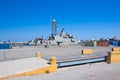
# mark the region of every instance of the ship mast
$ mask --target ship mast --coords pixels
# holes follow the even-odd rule
[[[51,16],[52,29],[52,37],[53,37],[57,35],[57,23],[55,19],[54,18],[53,20]]]

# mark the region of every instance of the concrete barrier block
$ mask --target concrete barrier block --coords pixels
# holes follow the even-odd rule
[[[82,49],[82,54],[92,54],[93,52],[93,50],[91,49],[84,49],[83,51]]]
[[[114,47],[113,49],[112,47],[112,51],[120,51],[120,47]]]
[[[111,52],[108,52],[108,57],[107,55],[106,62],[109,63],[120,62],[120,51],[115,51]]]
[[[0,75],[0,80],[2,80],[2,79],[7,79],[8,78],[20,77],[20,76],[28,76],[28,75],[43,74],[44,73],[56,72],[57,70],[56,58],[55,57],[52,57],[50,58],[50,65],[47,62],[46,60],[42,59],[41,57],[39,60],[38,58],[28,58],[28,59],[20,59],[20,60],[15,60],[10,62],[10,63],[14,63],[14,65],[12,65],[11,70],[7,71],[6,70],[3,70],[3,72],[7,72],[7,74],[4,74],[4,75]],[[1,62],[0,64],[5,64],[3,65],[4,66],[4,65],[8,65],[9,62],[7,61],[7,62]],[[26,66],[22,68],[20,66],[18,66],[16,64],[21,64],[21,65],[24,64]],[[34,63],[33,62],[38,62],[38,64],[35,64],[36,66],[33,67],[28,67],[32,65],[34,65]],[[12,69],[16,68],[16,70],[15,71],[12,71]],[[21,68],[21,69],[24,69],[24,71],[19,70]],[[6,68],[10,68],[6,66]],[[37,67],[36,66],[39,66],[39,68]],[[27,65],[27,63],[30,63]],[[20,68],[17,68],[17,67],[20,67]],[[4,68],[1,68],[1,69],[4,69]],[[15,73],[13,74],[13,72]],[[40,56],[39,56],[40,57]]]

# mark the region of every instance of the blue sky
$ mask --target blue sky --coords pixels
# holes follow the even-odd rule
[[[98,39],[102,37],[103,38],[110,38],[116,36],[120,37],[120,1],[118,0],[0,0],[0,41],[5,41],[9,40],[14,41],[26,41],[34,39],[35,37],[44,36],[46,39],[51,33],[51,24],[50,22],[51,16],[57,20],[58,24],[58,34],[63,27],[67,33],[70,33],[75,35],[77,39],[83,40],[90,39]]]

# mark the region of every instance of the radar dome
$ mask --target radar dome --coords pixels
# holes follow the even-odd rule
[[[55,18],[54,20],[53,18],[53,22],[56,22]]]

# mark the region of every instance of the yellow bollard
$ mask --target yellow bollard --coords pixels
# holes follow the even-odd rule
[[[40,58],[40,53],[38,51],[36,54],[36,58]]]
[[[0,78],[0,80],[4,80],[2,79]]]
[[[50,64],[52,65],[56,65],[56,57],[51,57],[50,60]]]

